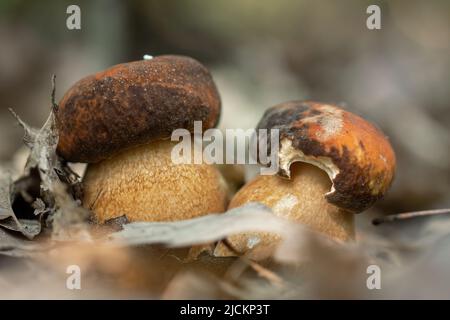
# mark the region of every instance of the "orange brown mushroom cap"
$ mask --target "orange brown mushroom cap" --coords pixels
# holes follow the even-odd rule
[[[279,129],[280,141],[280,147],[278,152],[279,164],[278,174],[283,177],[290,178],[290,167],[293,162],[300,161],[315,165],[325,171],[332,181],[332,188],[325,196],[328,202],[346,210],[356,213],[363,211],[368,208],[385,194],[393,179],[395,170],[395,154],[389,142],[384,134],[372,124],[358,116],[334,105],[308,101],[290,101],[275,106],[267,110],[258,125],[258,129]],[[266,141],[270,147],[270,134]]]
[[[214,127],[219,120],[221,106],[220,97],[209,71],[197,61],[187,56],[157,56],[152,59],[120,64],[80,80],[69,89],[62,99],[56,112],[56,119],[59,135],[58,154],[67,160],[73,162],[95,163],[112,156],[121,151],[157,140],[169,138],[173,130],[181,128],[193,131],[194,121],[202,121],[204,130]]]

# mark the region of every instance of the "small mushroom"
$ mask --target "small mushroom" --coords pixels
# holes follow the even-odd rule
[[[206,164],[173,164],[171,157],[172,148],[176,143],[169,140],[173,130],[182,128],[193,132],[195,121],[202,121],[203,130],[216,126],[219,119],[221,106],[219,94],[208,70],[196,60],[181,56],[160,56],[152,59],[120,64],[78,81],[63,97],[56,112],[56,121],[59,132],[58,154],[68,161],[89,163],[84,179],[84,205],[94,212],[96,220],[101,223],[109,219],[125,216],[130,221],[168,221],[191,218],[213,212],[223,212],[226,207],[226,188],[220,173],[215,166]]]
[[[333,105],[309,101],[292,101],[277,105],[267,110],[258,125],[258,129],[279,129],[279,143],[278,153],[279,165],[277,175],[260,175],[245,185],[231,200],[229,208],[238,207],[250,202],[260,202],[271,208],[275,215],[303,224],[338,241],[346,241],[354,239],[354,214],[366,210],[385,194],[393,179],[395,168],[395,156],[391,146],[384,134],[373,125],[356,115]],[[279,239],[278,235],[251,232],[233,236],[227,239],[235,251],[248,254],[255,259],[262,259],[267,257]],[[232,255],[231,251],[221,242],[214,251],[217,256]],[[270,132],[267,136],[267,144],[270,146]],[[266,139],[261,135],[258,139]]]

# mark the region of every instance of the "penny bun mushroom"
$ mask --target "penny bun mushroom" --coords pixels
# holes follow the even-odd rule
[[[229,208],[238,207],[250,202],[260,202],[273,209],[274,214],[303,224],[338,241],[346,241],[354,238],[354,213],[362,212],[371,206],[386,193],[394,177],[395,165],[395,155],[389,142],[383,133],[373,125],[360,117],[334,105],[308,101],[291,101],[274,106],[266,111],[257,128],[269,130],[267,136],[258,136],[259,139],[266,139],[270,148],[270,129],[279,129],[278,175],[260,175],[245,185],[231,200]],[[227,240],[239,252],[247,252],[254,258],[260,259],[266,257],[268,252],[265,248],[274,246],[274,235],[258,233],[232,236]],[[219,256],[232,254],[222,243],[216,247],[215,254]]]
[[[220,173],[213,165],[201,164],[174,164],[171,160],[171,151],[175,143],[169,140],[174,129],[186,129],[192,132],[194,128],[194,121],[202,121],[202,130],[215,127],[220,117],[221,101],[217,90],[209,71],[196,60],[181,56],[160,56],[152,59],[120,64],[80,80],[64,95],[56,111],[56,121],[59,132],[58,154],[68,161],[89,163],[84,179],[84,205],[92,210],[97,221],[101,223],[109,219],[125,215],[129,221],[168,221],[191,218],[213,212],[223,212],[226,207],[226,188]]]

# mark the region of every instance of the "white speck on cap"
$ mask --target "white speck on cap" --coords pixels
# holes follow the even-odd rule
[[[149,60],[153,59],[153,56],[151,55],[145,54],[143,57],[144,60]]]

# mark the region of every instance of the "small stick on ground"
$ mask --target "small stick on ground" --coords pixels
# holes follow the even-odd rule
[[[400,220],[404,220],[417,217],[431,216],[435,215],[446,214],[450,213],[450,209],[435,209],[431,210],[418,211],[402,213],[387,216],[385,217],[377,218],[372,221],[372,224],[377,225],[388,222],[391,222]]]
[[[52,76],[52,87],[51,98],[52,108],[53,112],[56,112],[58,108],[58,103],[57,105],[55,97],[56,93],[56,76],[54,73]]]
[[[286,285],[283,279],[275,273],[264,267],[256,262],[253,261],[249,259],[244,255],[237,251],[227,239],[224,239],[223,242],[228,249],[241,258],[241,261],[252,268],[259,276],[267,280],[274,285],[282,287]]]

